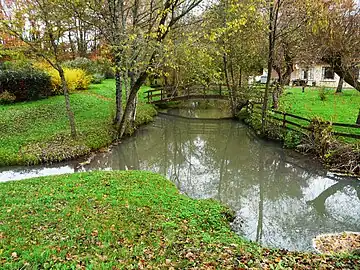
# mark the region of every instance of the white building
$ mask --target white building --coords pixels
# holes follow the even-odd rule
[[[316,86],[333,87],[337,87],[339,82],[340,78],[333,70],[330,66],[326,65],[317,64],[310,67],[302,67],[298,65],[295,65],[293,73],[291,75],[291,84],[295,80],[307,80],[309,86]],[[344,82],[343,87],[346,88],[352,88],[350,85]]]
[[[299,65],[294,65],[294,70],[291,75],[290,81],[290,85],[292,85],[294,81],[299,80],[303,80],[307,81],[307,86],[319,86],[335,88],[337,87],[339,82],[340,78],[333,70],[329,65],[321,64],[314,65],[307,67],[303,67]],[[267,74],[267,70],[265,68],[263,71],[263,75],[255,77],[255,80],[262,83],[266,83]],[[273,69],[272,71],[271,77],[273,81],[274,80],[278,79],[278,74]],[[345,82],[343,84],[343,88],[354,88]],[[359,82],[360,80],[360,69],[359,71]]]

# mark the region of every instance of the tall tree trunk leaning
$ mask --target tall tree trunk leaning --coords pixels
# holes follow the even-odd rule
[[[121,138],[124,134],[132,112],[133,110],[134,103],[137,96],[138,91],[145,81],[148,75],[147,70],[146,68],[146,70],[140,73],[140,75],[131,88],[130,91],[123,116],[121,120],[119,128],[118,133],[119,138]],[[152,60],[151,63],[152,65]]]
[[[114,124],[117,126],[121,125],[120,124],[123,110],[122,103],[122,83],[120,67],[120,61],[119,57],[121,57],[117,55],[115,58],[116,66],[115,74],[116,94],[116,102],[115,115]]]
[[[57,70],[61,79],[63,92],[65,100],[66,109],[71,131],[71,137],[75,139],[77,136],[76,126],[75,121],[74,114],[71,108],[70,101],[69,93],[67,83],[65,77],[64,72],[61,66],[57,65]]]
[[[230,101],[230,105],[233,117],[234,116],[236,115],[236,105],[234,96],[234,92],[230,83],[229,76],[227,68],[228,64],[227,61],[227,57],[225,53],[224,53],[223,57],[224,71],[226,84],[229,92]]]
[[[273,103],[272,108],[275,110],[279,109],[278,108],[278,102],[281,91],[281,89],[280,91],[281,85],[277,82],[273,88],[272,96],[273,98]]]
[[[132,104],[132,106],[131,111],[132,109],[130,120],[130,128],[134,129],[135,127],[136,112],[138,101],[138,97],[137,94]],[[134,87],[135,81],[135,73],[133,72],[129,72],[130,82],[130,89]]]
[[[344,78],[342,77],[340,77],[338,85],[336,91],[336,93],[342,93],[343,86],[344,82]]]
[[[328,56],[324,56],[321,60],[327,63],[333,67],[335,73],[337,74],[344,79],[344,81],[353,87],[358,91],[360,91],[360,83],[358,75],[360,70],[356,67],[351,67],[344,65],[341,55],[329,55]]]
[[[269,13],[269,22],[268,31],[269,29],[268,38],[269,43],[268,62],[268,67],[267,65],[268,71],[266,84],[263,101],[262,112],[261,126],[262,134],[265,134],[266,128],[266,123],[268,104],[268,98],[270,86],[272,69],[273,65],[275,42],[276,25],[277,17],[277,10],[274,15],[274,2],[272,1],[270,2]]]

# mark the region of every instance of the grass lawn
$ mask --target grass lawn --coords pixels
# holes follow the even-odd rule
[[[301,88],[287,88],[281,98],[279,109],[296,115],[311,119],[317,116],[325,120],[333,122],[342,123],[355,124],[358,114],[360,106],[360,92],[350,89],[344,89],[342,94],[335,94],[335,89],[326,89],[326,97],[325,101],[322,101],[319,96],[319,88],[306,88],[303,94]],[[355,134],[360,134],[360,128],[352,128],[334,127],[334,129],[340,132]],[[293,118],[289,118],[290,121],[298,122],[303,125],[308,125],[306,121],[297,120]]]
[[[194,200],[180,194],[171,182],[159,175],[147,172],[133,171],[113,171],[84,173],[37,178],[0,184],[0,269],[176,269],[242,269],[250,267],[254,269],[330,269],[355,269],[360,266],[360,257],[347,255],[329,256],[262,248],[239,237],[230,230],[228,219],[232,216],[228,209],[213,200]]]
[[[280,100],[280,108],[287,112],[305,117],[310,119],[316,116],[319,116],[324,119],[329,121],[341,123],[348,123],[355,124],[358,114],[360,106],[360,91],[349,89],[344,89],[342,94],[335,94],[335,89],[326,89],[326,100],[322,102],[319,96],[319,90],[316,88],[306,88],[303,94],[301,88],[287,88]]]
[[[0,166],[12,165],[35,164],[43,162],[53,162],[73,158],[87,153],[94,149],[98,149],[107,145],[113,141],[115,133],[111,124],[115,109],[115,84],[114,80],[106,80],[101,84],[95,85],[91,85],[89,90],[73,93],[71,96],[71,105],[74,112],[79,136],[77,140],[71,140],[68,121],[65,110],[64,97],[62,96],[51,97],[47,99],[31,102],[24,102],[11,105],[0,105]],[[156,112],[152,105],[147,105],[140,94],[140,99],[136,122],[139,125],[151,121]],[[143,87],[140,92],[146,91],[147,87]]]

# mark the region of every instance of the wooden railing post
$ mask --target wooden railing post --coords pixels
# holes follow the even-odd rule
[[[161,100],[163,100],[163,89],[160,89]]]
[[[286,114],[284,111],[283,116],[283,128],[286,128]]]
[[[219,94],[221,97],[222,93],[222,85],[220,83],[219,88]]]

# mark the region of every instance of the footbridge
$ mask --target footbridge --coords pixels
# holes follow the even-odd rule
[[[227,87],[223,85],[211,85],[209,86],[186,86],[178,87],[170,86],[160,87],[146,91],[145,93],[149,104],[161,104],[173,101],[196,100],[229,100],[229,92]]]

